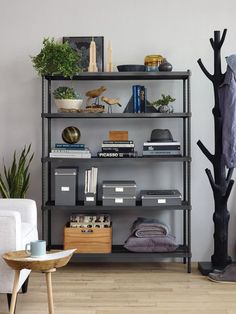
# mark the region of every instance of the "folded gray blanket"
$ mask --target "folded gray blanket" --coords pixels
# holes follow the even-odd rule
[[[159,236],[151,238],[138,238],[135,236],[130,236],[125,242],[124,247],[128,250],[134,252],[167,252],[174,251],[179,247],[176,243],[175,237],[171,235],[161,235],[163,236]]]
[[[132,234],[139,238],[149,238],[158,236],[163,235],[168,235],[169,233],[169,228],[168,226],[157,219],[150,219],[139,217],[133,224],[133,225],[131,229]]]

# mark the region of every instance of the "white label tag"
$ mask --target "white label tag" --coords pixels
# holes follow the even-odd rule
[[[158,203],[164,204],[165,202],[166,204],[166,199],[158,199]]]
[[[93,201],[94,201],[94,197],[90,196],[88,196],[87,198],[86,196],[86,201],[90,202]]]
[[[122,187],[116,187],[115,190],[115,192],[123,192],[124,190],[124,188]]]
[[[70,191],[70,187],[66,186],[67,187],[62,186],[61,189],[61,191]]]
[[[123,203],[123,198],[115,198],[115,203]]]

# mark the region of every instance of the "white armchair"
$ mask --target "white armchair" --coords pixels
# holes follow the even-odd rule
[[[25,250],[25,244],[38,239],[37,222],[37,209],[35,201],[28,199],[0,199],[0,256],[9,251],[21,250]],[[10,295],[12,291],[14,279],[14,271],[6,264],[2,258],[0,258],[0,293],[4,293]],[[28,277],[30,272],[29,270],[22,270],[20,274],[20,278],[18,292]]]

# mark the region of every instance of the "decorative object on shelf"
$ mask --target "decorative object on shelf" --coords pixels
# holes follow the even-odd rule
[[[129,64],[127,65],[118,65],[117,68],[119,72],[145,72],[146,68],[144,65],[137,65],[133,64]]]
[[[150,140],[152,142],[173,142],[173,137],[169,129],[153,129],[151,133]]]
[[[35,56],[31,57],[32,62],[34,67],[39,75],[62,75],[65,77],[71,77],[79,73],[81,69],[78,64],[80,57],[69,45],[68,43],[64,43],[56,42],[54,39],[44,38],[43,43],[43,47],[40,52],[40,53]]]
[[[22,151],[19,158],[17,158],[16,151],[14,152],[12,166],[7,169],[4,163],[4,171],[5,181],[2,176],[4,175],[0,174],[0,191],[2,198],[25,198],[25,196],[29,186],[30,173],[29,172],[29,167],[34,156],[33,152],[30,156],[31,144],[27,147],[25,146]]]
[[[83,100],[82,100],[80,95],[74,91],[74,89],[69,87],[61,86],[62,87],[58,87],[53,93],[55,102],[57,109],[60,113],[62,110],[63,112],[67,111],[71,112],[76,111],[81,108],[81,107]]]
[[[211,262],[200,262],[198,267],[202,274],[206,275],[214,269],[217,268],[223,268],[232,262],[231,258],[228,254],[228,226],[230,215],[227,208],[227,204],[234,182],[231,178],[232,178],[234,168],[229,168],[226,173],[226,166],[222,150],[223,141],[222,138],[222,125],[223,121],[222,117],[222,113],[220,109],[219,92],[219,88],[224,81],[225,75],[221,69],[221,48],[224,42],[227,30],[225,28],[221,37],[220,31],[214,31],[214,38],[209,39],[214,52],[214,74],[210,74],[205,67],[199,58],[198,63],[202,71],[213,84],[214,89],[215,105],[212,111],[214,118],[215,142],[214,155],[209,151],[200,140],[196,143],[203,153],[212,164],[214,171],[214,179],[210,169],[205,169],[207,175],[213,192],[214,200],[214,213],[213,217],[214,225],[214,253],[211,257]]]
[[[98,72],[98,70],[96,60],[96,44],[94,40],[93,41],[93,37],[90,44],[89,53],[89,63],[88,72]]]
[[[108,113],[112,113],[112,106],[117,105],[120,107],[121,107],[121,104],[119,103],[119,99],[115,98],[110,98],[102,96],[101,99],[101,100],[107,104],[108,104]]]
[[[161,94],[162,98],[159,99],[151,103],[152,106],[155,107],[158,112],[163,113],[173,113],[174,111],[174,109],[172,105],[169,104],[177,99],[171,97],[170,95],[165,96],[167,95]]]
[[[77,127],[73,126],[68,126],[70,127],[66,127],[62,132],[62,138],[64,142],[71,144],[77,143],[80,139],[81,134],[79,129]]]
[[[164,58],[160,55],[147,55],[144,60],[144,62],[146,69],[147,72],[154,72],[159,71],[159,65],[163,62]]]
[[[128,141],[128,131],[126,130],[110,130],[108,136],[109,140],[112,141]]]
[[[113,72],[112,54],[112,49],[111,42],[109,39],[108,43],[107,52],[107,59],[106,68],[106,72]]]
[[[68,43],[80,56],[79,66],[81,67],[83,72],[87,72],[89,67],[90,55],[89,56],[91,40],[95,42],[96,50],[96,61],[97,71],[99,72],[103,72],[104,70],[104,37],[100,36],[96,36],[90,37],[86,36],[88,37],[63,37],[63,42],[68,42]]]
[[[106,92],[106,87],[102,86],[97,89],[88,91],[87,91],[85,95],[88,97],[86,103],[87,104],[86,107],[90,106],[89,105],[89,101],[92,99],[95,99],[95,101],[93,105],[99,105],[99,96],[101,96],[101,95],[105,90]]]
[[[159,71],[167,72],[171,72],[173,67],[172,66],[168,61],[164,58],[162,62],[159,66]]]

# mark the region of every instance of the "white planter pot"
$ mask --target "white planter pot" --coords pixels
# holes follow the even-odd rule
[[[55,101],[56,106],[58,111],[61,111],[61,109],[68,110],[77,110],[81,108],[83,101],[82,99],[54,99]]]

